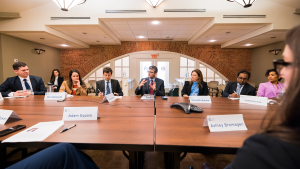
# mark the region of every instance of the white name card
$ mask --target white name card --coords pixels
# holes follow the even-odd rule
[[[209,96],[190,96],[189,99],[190,99],[190,103],[211,103],[211,97]]]
[[[240,95],[240,103],[254,104],[255,105],[267,106],[268,100],[268,98],[266,97],[249,96],[245,95]]]
[[[241,114],[238,114],[234,115],[219,115],[207,116],[204,121],[203,126],[206,127],[208,126],[211,132],[215,132],[230,131],[243,130],[247,130],[245,123],[243,119],[243,115]]]
[[[45,95],[44,100],[65,100],[66,96],[66,93],[64,92],[46,92]]]
[[[106,101],[111,102],[117,99],[116,98],[114,95],[115,94],[110,93],[112,94],[105,95],[102,102],[108,102]]]
[[[3,98],[1,92],[0,93],[0,101],[4,99]]]
[[[9,118],[10,119],[21,120],[21,118],[12,110],[6,110],[0,109],[0,124],[5,124]]]
[[[97,117],[99,117],[98,108],[99,107],[64,107],[63,117],[63,121],[71,121],[88,120],[97,120]]]

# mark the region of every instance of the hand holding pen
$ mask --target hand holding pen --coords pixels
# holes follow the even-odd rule
[[[99,93],[98,94],[99,97],[102,97],[103,96],[103,92],[100,91],[100,89],[97,89]]]
[[[230,95],[228,96],[232,98],[237,98],[238,95],[237,95],[236,91],[232,91],[235,92]]]

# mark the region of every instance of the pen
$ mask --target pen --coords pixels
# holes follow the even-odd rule
[[[234,93],[236,94],[235,90]]]
[[[63,86],[62,88],[65,93],[65,90]]]
[[[61,133],[66,131],[76,126],[76,124],[73,125],[59,132]]]

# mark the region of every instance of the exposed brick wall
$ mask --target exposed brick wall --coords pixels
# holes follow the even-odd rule
[[[129,42],[124,42],[120,45],[106,46],[108,45],[98,45],[92,46],[88,49],[65,49],[61,50],[61,70],[62,76],[66,79],[68,78],[68,74],[71,69],[78,69],[83,77],[95,68],[101,64],[107,61],[120,56],[123,55],[134,52],[155,50],[160,51],[167,51],[174,52],[186,55],[202,61],[212,66],[230,80],[236,80],[236,75],[239,70],[245,69],[251,72],[252,54],[251,55],[252,49],[223,49],[218,45],[190,45],[186,42],[160,42],[154,41],[146,42],[136,42],[133,41]]]

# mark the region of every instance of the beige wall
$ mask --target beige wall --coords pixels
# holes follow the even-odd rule
[[[273,60],[278,59],[282,59],[282,53],[284,49],[285,43],[283,42],[279,42],[274,44],[266,45],[261,47],[255,48],[252,51],[252,62],[251,77],[251,81],[255,83],[258,87],[259,83],[262,83],[266,82],[269,80],[265,77],[265,73],[267,69],[271,69],[274,68],[273,64]],[[269,53],[269,50],[273,50],[274,49],[282,49],[282,51],[277,55],[275,55],[271,53]],[[283,82],[283,81],[284,80],[280,81]]]
[[[13,70],[12,66],[14,63],[14,59],[18,59],[20,63],[21,62],[26,63],[30,71],[30,75],[38,76],[42,77],[44,83],[47,83],[50,79],[51,74],[52,70],[56,68],[60,69],[60,49],[58,49],[40,44],[21,39],[2,34],[0,34],[0,48],[3,50],[0,50],[1,54],[0,55],[0,83],[3,83],[6,79],[8,77],[16,76]],[[47,51],[42,54],[38,55],[34,49],[35,48],[43,49]]]

